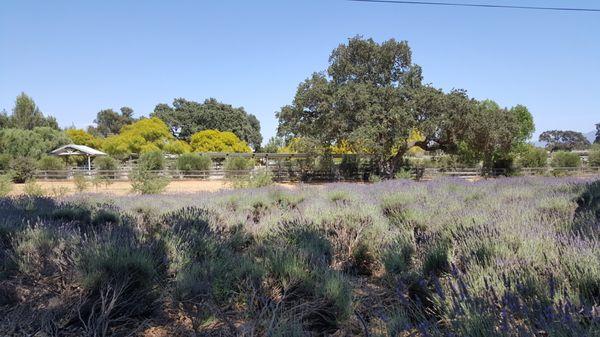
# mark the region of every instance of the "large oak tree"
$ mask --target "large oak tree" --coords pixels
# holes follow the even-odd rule
[[[228,104],[222,103],[212,98],[206,100],[202,103],[191,101],[182,98],[178,98],[173,101],[172,107],[166,104],[158,104],[155,108],[151,116],[160,118],[172,129],[173,133],[177,138],[182,139],[189,140],[192,135],[199,131],[208,130],[230,131],[255,149],[259,148],[262,141],[262,137],[260,133],[260,123],[255,116],[246,112],[243,107],[234,107]]]
[[[468,97],[464,91],[456,90],[446,93],[431,86],[422,84],[421,67],[412,63],[411,51],[406,41],[389,40],[379,44],[372,40],[355,37],[335,49],[331,54],[329,67],[326,72],[316,73],[300,84],[292,104],[283,107],[276,115],[279,119],[278,134],[289,139],[296,137],[312,138],[317,140],[325,147],[343,142],[351,144],[357,151],[372,154],[379,173],[389,177],[399,168],[408,149],[415,145],[427,150],[439,149],[451,153],[457,152],[460,147],[466,147],[484,161],[484,168],[490,168],[494,159],[509,151],[515,143],[522,142],[533,133],[533,119],[525,107],[519,106],[509,109],[501,108],[492,101],[478,102]],[[411,141],[409,136],[416,129],[423,135],[423,139]]]

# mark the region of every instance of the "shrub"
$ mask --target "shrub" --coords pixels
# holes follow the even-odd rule
[[[118,161],[115,159],[109,156],[99,156],[94,159],[93,163],[96,170],[108,171],[113,170],[117,170],[118,168]]]
[[[12,190],[13,187],[12,178],[10,175],[6,174],[2,175],[0,175],[0,197],[4,197],[8,195]]]
[[[383,256],[383,263],[387,273],[394,274],[400,274],[409,270],[412,265],[412,259],[416,250],[414,244],[409,236],[410,235],[400,235],[392,242],[386,250]]]
[[[153,151],[147,152],[142,154],[138,160],[137,165],[139,169],[153,171],[163,170],[165,166],[165,162],[164,155],[161,151]]]
[[[136,168],[132,173],[131,180],[132,191],[143,194],[158,194],[164,191],[170,182],[170,179],[166,177],[160,175],[140,168]]]
[[[553,154],[551,162],[551,166],[557,168],[575,168],[580,166],[581,164],[580,156],[576,153],[563,151],[558,151]]]
[[[439,239],[438,242],[434,242],[430,247],[426,253],[424,258],[423,265],[423,274],[428,275],[432,274],[439,275],[450,271],[451,247],[451,242],[447,239]]]
[[[0,154],[0,172],[4,172],[10,170],[10,163],[11,159],[10,155],[6,154]]]
[[[76,189],[80,194],[89,188],[89,183],[88,178],[84,175],[80,173],[76,173],[73,178]]]
[[[24,193],[29,197],[41,197],[45,195],[45,191],[42,186],[38,184],[35,180],[31,179],[26,182],[24,186]]]
[[[412,174],[410,170],[411,169],[405,169],[403,168],[401,169],[395,173],[394,178],[397,179],[412,179]]]
[[[53,171],[64,170],[66,165],[64,161],[60,158],[55,156],[43,156],[37,163],[37,168],[41,170]]]
[[[260,170],[262,171],[243,177],[233,179],[233,184],[234,188],[259,188],[269,186],[273,184],[273,176],[271,172],[264,170]]]
[[[527,168],[541,168],[547,166],[548,155],[545,149],[532,146],[528,146],[525,150],[520,153],[517,161],[519,166]]]
[[[600,167],[600,144],[597,144],[593,145],[589,152],[588,161],[590,166],[595,167]]]
[[[13,180],[17,183],[23,183],[34,178],[35,174],[36,163],[34,159],[27,157],[18,157],[12,159],[10,163],[10,168],[12,172],[13,176]]]
[[[251,170],[254,166],[254,161],[251,159],[240,157],[229,157],[224,161],[223,166],[224,170],[229,171],[236,171]]]
[[[55,271],[51,259],[53,250],[57,243],[57,238],[54,232],[43,228],[29,228],[20,233],[16,241],[15,251],[18,267],[21,272],[33,276],[46,275],[50,275]]]
[[[56,210],[51,214],[52,218],[56,220],[60,220],[66,222],[78,222],[82,224],[88,224],[91,220],[91,214],[90,210],[84,207],[78,206],[69,206],[65,207],[62,207]]]
[[[196,171],[207,171],[211,168],[212,164],[210,157],[197,154],[198,153],[187,153],[182,155],[177,159],[176,166],[178,170],[183,172]]]
[[[111,317],[118,317],[125,318],[143,314],[152,310],[157,294],[155,285],[158,278],[160,269],[150,249],[141,245],[128,233],[111,232],[85,243],[77,262],[80,283],[87,292],[90,305],[102,300],[102,294],[113,296],[113,307],[108,313],[99,313]],[[92,311],[89,316],[95,315]]]
[[[118,212],[104,209],[99,209],[94,215],[92,221],[92,225],[96,226],[105,225],[117,225],[121,223],[121,218]]]
[[[328,270],[318,272],[323,275],[319,283],[321,283],[318,287],[319,291],[319,295],[323,297],[329,304],[333,312],[332,313],[338,323],[349,317],[352,311],[352,291],[349,283],[341,273],[329,270]]]

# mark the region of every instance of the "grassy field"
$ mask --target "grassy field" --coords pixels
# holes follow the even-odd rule
[[[6,336],[350,336],[600,336],[600,182],[562,178],[510,178],[470,182],[443,179],[429,182],[391,181],[374,184],[332,184],[291,189],[276,187],[208,193],[143,196],[73,195],[58,199],[17,197],[0,200],[0,335]]]

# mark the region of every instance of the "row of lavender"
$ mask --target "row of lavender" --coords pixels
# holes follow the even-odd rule
[[[292,190],[277,188],[241,190],[200,195],[107,197],[99,195],[79,195],[64,200],[38,199],[3,199],[0,208],[5,217],[0,228],[2,267],[0,275],[1,332],[48,333],[99,336],[132,334],[157,325],[175,335],[231,335],[306,336],[322,334],[384,336],[599,336],[600,327],[600,182],[570,178],[506,178],[472,183],[447,179],[428,182],[392,181],[368,185],[334,184],[323,187],[307,186]]]

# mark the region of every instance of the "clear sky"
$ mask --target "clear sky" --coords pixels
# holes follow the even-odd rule
[[[493,9],[435,7],[347,2],[343,0],[199,1],[143,1],[121,0],[85,1],[1,0],[0,5],[0,109],[12,110],[16,96],[23,91],[32,96],[43,112],[57,117],[60,125],[84,127],[91,123],[99,109],[131,106],[138,116],[149,114],[157,103],[170,103],[177,97],[200,101],[211,96],[235,106],[242,106],[260,119],[265,140],[274,135],[277,123],[274,114],[280,107],[291,102],[298,84],[313,72],[326,69],[330,51],[351,36],[362,35],[380,41],[391,38],[408,41],[413,50],[413,61],[423,67],[425,80],[442,89],[464,88],[476,99],[490,98],[505,106],[525,104],[535,116],[536,134],[548,129],[570,129],[589,133],[600,120],[600,13],[572,13]],[[600,8],[600,0],[465,0],[463,2]]]

